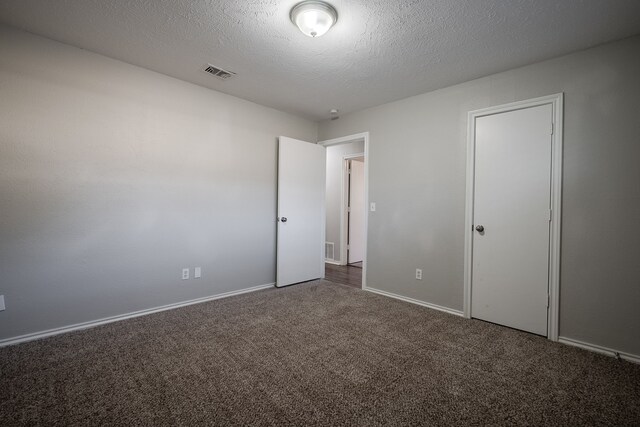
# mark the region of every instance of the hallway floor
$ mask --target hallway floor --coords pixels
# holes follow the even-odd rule
[[[358,288],[361,288],[362,280],[362,268],[357,266],[350,266],[352,265],[342,266],[333,264],[325,263],[325,280]]]

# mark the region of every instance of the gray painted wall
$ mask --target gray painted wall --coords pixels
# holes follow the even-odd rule
[[[326,148],[327,154],[327,172],[326,177],[327,181],[326,194],[326,236],[325,241],[330,242],[334,242],[334,260],[339,261],[341,256],[340,237],[340,224],[342,197],[342,170],[343,158],[345,155],[357,153],[364,153],[364,141],[351,142],[353,143],[330,146]]]
[[[317,125],[309,121],[88,52],[0,26],[0,294],[5,294],[7,310],[0,313],[0,339],[275,282],[276,138],[281,134],[309,141],[317,140]],[[203,279],[180,280],[182,267],[202,266]]]
[[[467,111],[560,92],[565,92],[564,165],[560,321],[561,336],[640,355],[640,194],[640,108],[640,36],[369,109],[319,124],[319,139],[328,139],[366,131],[370,131],[370,201],[377,201],[377,211],[369,214],[368,263],[367,284],[372,287],[458,310],[463,309],[463,261],[465,194],[465,163]],[[423,268],[423,281],[414,280],[415,268]]]

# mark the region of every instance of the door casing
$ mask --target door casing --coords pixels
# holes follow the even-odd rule
[[[472,267],[473,253],[473,230],[474,206],[476,119],[484,116],[544,105],[551,104],[553,108],[553,124],[551,170],[551,202],[552,216],[550,231],[549,262],[549,307],[547,321],[547,338],[553,341],[558,341],[560,269],[562,165],[563,140],[563,93],[538,98],[520,101],[468,112],[467,155],[466,171],[467,175],[466,192],[464,267],[464,293],[463,310],[465,318],[471,318]]]

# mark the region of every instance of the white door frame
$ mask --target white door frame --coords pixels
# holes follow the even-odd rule
[[[551,202],[552,216],[550,232],[549,263],[549,303],[547,319],[547,338],[553,341],[558,341],[560,270],[561,214],[562,170],[563,140],[563,92],[552,95],[506,104],[468,112],[467,155],[466,171],[467,175],[466,194],[464,268],[464,296],[463,309],[465,318],[471,318],[472,267],[473,247],[473,230],[475,171],[475,139],[476,119],[480,117],[543,105],[551,104],[553,109],[552,151],[551,166]]]
[[[340,251],[341,249],[340,265],[347,265],[348,263],[347,251],[348,239],[348,217],[349,195],[347,185],[349,177],[348,176],[348,172],[345,166],[347,160],[349,160],[365,156],[364,152],[344,155],[342,159],[341,204],[340,231]]]
[[[369,150],[369,131],[332,139],[320,141],[317,143],[326,147],[354,142],[364,140],[364,153],[355,154],[345,156],[345,158],[354,157],[360,157],[364,154],[365,162],[364,182],[365,200],[365,223],[364,246],[364,254],[362,278],[362,289],[366,288],[367,258],[368,225],[369,209],[369,160],[368,156]],[[340,261],[342,265],[346,265],[346,249],[344,205],[345,207],[344,174],[344,166],[343,168],[343,180],[341,188],[343,213],[340,217],[341,254]]]

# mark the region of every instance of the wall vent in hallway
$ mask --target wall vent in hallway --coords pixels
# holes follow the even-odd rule
[[[334,242],[325,242],[325,259],[332,260],[334,260]]]

